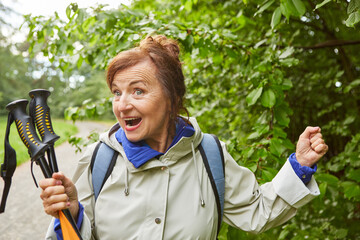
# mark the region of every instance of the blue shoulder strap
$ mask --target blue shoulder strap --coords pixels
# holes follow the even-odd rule
[[[106,144],[102,142],[99,142],[94,151],[91,161],[92,181],[95,199],[95,202],[104,184],[111,173],[115,164],[115,163],[118,153],[119,152],[115,151]]]
[[[202,156],[203,161],[209,177],[214,193],[216,201],[218,212],[218,233],[219,233],[221,225],[224,207],[225,182],[225,177],[224,158],[222,149],[220,143],[218,139],[215,135],[208,134],[204,134],[203,140],[202,141],[198,148]]]

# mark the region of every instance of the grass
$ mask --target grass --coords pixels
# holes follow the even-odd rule
[[[10,132],[9,141],[12,147],[16,150],[17,158],[17,166],[24,162],[30,159],[27,149],[21,140],[17,132],[15,124],[12,124]],[[67,122],[63,120],[53,119],[52,118],[53,128],[56,134],[60,136],[60,140],[56,141],[55,146],[56,146],[66,141],[69,136],[77,133],[77,128],[71,122]],[[4,155],[4,146],[3,142],[5,139],[7,120],[5,117],[0,117],[0,163],[3,163]]]

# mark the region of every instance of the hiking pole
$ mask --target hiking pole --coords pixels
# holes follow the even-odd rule
[[[34,121],[38,131],[42,139],[42,142],[48,145],[49,147],[47,151],[48,158],[50,169],[51,167],[52,172],[59,172],[54,149],[54,144],[60,137],[54,133],[51,121],[50,114],[50,109],[47,104],[47,99],[50,95],[50,91],[43,89],[36,89],[29,92],[29,95],[32,99],[29,106],[29,112],[30,116]]]
[[[34,128],[31,117],[26,114],[26,109],[29,100],[22,99],[20,100],[14,101],[8,104],[6,108],[12,116],[12,118],[15,122],[20,137],[24,144],[28,149],[32,162],[36,162],[40,167],[42,171],[45,178],[52,178],[52,171],[49,166],[45,158],[45,152],[49,147],[48,145],[41,142],[38,137]],[[63,233],[64,239],[75,240],[82,240],[82,238],[74,220],[69,210],[70,209],[62,209],[59,213],[61,225]]]
[[[56,135],[53,129],[50,113],[50,109],[47,104],[47,99],[50,95],[50,91],[43,89],[35,89],[31,91],[30,90],[29,95],[32,99],[29,106],[29,113],[35,123],[37,129],[40,134],[43,143],[47,144],[49,147],[46,151],[47,153],[49,165],[53,173],[54,172],[59,172],[54,148],[54,144],[60,137]],[[67,223],[63,217],[70,218],[67,216],[63,216],[60,211],[60,221],[62,226]],[[70,215],[70,216],[72,220],[72,216]]]

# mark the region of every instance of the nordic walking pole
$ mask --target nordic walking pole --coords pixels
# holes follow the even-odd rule
[[[47,99],[50,95],[50,91],[43,89],[36,89],[29,92],[29,95],[32,99],[29,106],[29,115],[33,120],[41,137],[43,143],[47,144],[49,147],[47,151],[48,159],[50,167],[53,172],[59,172],[55,154],[54,148],[54,144],[60,137],[57,135],[55,133],[52,126],[50,114],[50,109],[47,104]]]
[[[31,161],[35,161],[40,167],[42,171],[45,178],[52,178],[52,171],[46,161],[45,156],[45,152],[48,148],[48,145],[41,142],[38,137],[34,128],[31,117],[26,114],[26,108],[29,100],[20,100],[14,101],[5,106],[12,116],[12,118],[15,122],[17,129],[21,139],[25,145],[28,149],[31,159]],[[82,238],[74,220],[68,208],[59,212],[60,217],[60,221],[65,222],[61,225],[63,233],[64,240],[82,240]]]
[[[54,144],[60,137],[56,135],[53,129],[50,113],[50,109],[47,104],[47,99],[50,95],[50,91],[43,89],[35,89],[31,91],[30,90],[29,95],[32,99],[29,106],[29,113],[33,120],[42,139],[42,142],[48,145],[50,147],[47,149],[48,161],[52,172],[59,172],[54,148]],[[61,226],[66,225],[67,223],[62,215],[60,211],[60,218]],[[63,232],[63,235],[68,234]]]

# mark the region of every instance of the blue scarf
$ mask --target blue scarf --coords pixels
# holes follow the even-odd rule
[[[148,146],[144,140],[137,142],[132,142],[128,140],[123,129],[121,127],[115,134],[115,136],[118,141],[123,147],[126,155],[129,161],[133,164],[135,168],[138,168],[147,162],[152,159],[160,156],[165,154],[152,149]],[[172,142],[167,151],[174,145],[183,137],[188,137],[192,136],[195,132],[194,128],[189,124],[186,123],[182,118],[178,118],[178,121],[176,127],[176,133],[174,138]]]

